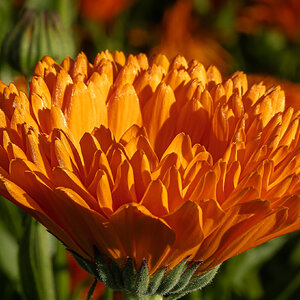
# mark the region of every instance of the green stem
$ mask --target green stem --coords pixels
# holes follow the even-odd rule
[[[95,289],[97,284],[97,279],[95,279],[88,293],[87,300],[91,300]]]
[[[157,294],[153,295],[148,295],[139,297],[135,295],[133,295],[129,292],[124,291],[123,294],[123,300],[162,300],[163,298],[162,296]]]

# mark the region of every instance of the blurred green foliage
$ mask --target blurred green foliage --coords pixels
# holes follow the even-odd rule
[[[28,0],[22,5],[15,4],[21,1],[0,0],[0,44],[2,49],[7,40],[7,34],[15,25],[24,7],[42,10],[55,10],[60,17],[65,28],[69,30],[77,51],[84,50],[92,61],[97,52],[107,48],[111,50],[122,50],[126,53],[148,52],[160,42],[164,12],[172,6],[175,1],[167,0],[135,0],[132,5],[112,20],[103,22],[90,19],[80,15],[79,2],[75,0]],[[202,291],[186,296],[185,299],[213,300],[248,300],[296,300],[300,293],[300,234],[298,232],[278,238],[231,259],[223,264],[213,283]],[[239,69],[249,73],[261,73],[300,82],[300,40],[292,40],[277,28],[266,27],[252,33],[242,33],[237,30],[236,19],[240,9],[247,1],[230,0],[218,2],[218,7],[211,4],[218,1],[204,0],[193,0],[193,17],[198,19],[207,33],[231,54],[231,71]],[[36,254],[39,250],[35,238],[31,239],[32,244],[22,251],[20,244],[24,237],[41,235],[39,228],[31,228],[33,222],[28,220],[18,208],[1,197],[0,202],[0,283],[1,299],[10,300],[24,299],[24,282],[21,281],[20,272],[29,272],[30,268],[36,268],[24,256],[33,254],[28,249]],[[47,235],[45,243],[50,243],[52,248],[47,257],[40,257],[47,260],[52,271],[46,276],[56,275],[50,280],[54,290],[52,296],[34,296],[40,299],[78,299],[78,293],[69,295],[69,276],[66,266],[65,251],[63,246]],[[0,80],[9,83],[20,73],[7,64],[5,57],[0,54]],[[145,35],[133,43],[132,32],[137,30]],[[109,290],[105,296],[109,300]],[[46,49],[44,55],[48,54]]]

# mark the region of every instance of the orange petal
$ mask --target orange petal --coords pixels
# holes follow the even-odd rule
[[[208,113],[203,107],[199,101],[195,99],[192,99],[185,104],[180,111],[179,114],[176,127],[176,132],[184,132],[189,135],[191,139],[193,144],[202,142],[200,141],[207,127],[208,123]]]
[[[71,189],[77,193],[77,194],[83,198],[86,203],[86,207],[87,206],[97,211],[99,207],[97,202],[95,198],[88,192],[79,179],[71,172],[66,169],[59,167],[57,167],[53,169],[53,183],[55,187],[62,187]]]
[[[165,71],[167,73],[169,69],[169,65],[170,65],[169,61],[165,55],[161,54],[158,54],[154,56],[151,59],[151,65],[155,65],[154,64],[158,66],[161,66]]]
[[[225,248],[229,247],[230,243],[236,238],[242,235],[257,224],[257,223],[265,218],[270,212],[270,206],[268,201],[264,201],[259,199],[237,205],[229,210],[220,221],[220,225],[218,227],[212,234],[205,239],[195,258],[197,259],[204,260],[204,261],[213,255],[220,254]],[[238,254],[235,251],[233,255]]]
[[[139,105],[139,101],[134,89],[132,85],[126,84],[117,89],[110,99],[108,103],[108,109],[107,107],[108,115],[108,121],[109,127],[112,131],[117,141],[127,129],[134,124],[141,126],[142,124],[142,119]]]
[[[199,202],[199,206],[201,207],[202,211],[203,220],[203,224],[202,229],[203,227],[203,233],[205,237],[209,236],[214,230],[220,226],[222,218],[224,217],[225,213],[216,200],[212,199],[204,199]]]
[[[155,91],[157,87],[161,82],[161,81],[163,74],[163,70],[162,68],[157,66],[158,65],[153,65],[152,67],[144,72],[139,76],[137,78],[134,83],[134,87],[138,96],[140,102],[140,106],[143,107],[147,101],[148,101]]]
[[[63,223],[64,221],[63,227],[68,233],[85,251],[89,256],[92,261],[94,258],[94,246],[96,246],[100,253],[109,257],[115,259],[120,257],[120,246],[116,245],[117,241],[115,241],[113,232],[104,225],[107,223],[106,219],[96,212],[87,208],[83,199],[76,193],[73,190],[65,188],[58,188],[54,192],[60,207],[61,213],[64,217]],[[109,248],[107,244],[118,247],[116,248]]]
[[[137,198],[137,201],[140,202],[148,186],[151,181],[151,174],[150,165],[148,160],[144,152],[140,150],[139,150],[135,152],[130,161],[130,163],[133,169],[135,186]]]
[[[103,152],[106,153],[110,146],[113,144],[114,140],[113,134],[109,128],[105,128],[102,124],[99,128],[94,129],[93,134],[95,136],[99,143]]]
[[[94,110],[95,110],[95,126],[98,127],[101,125],[107,126],[108,124],[108,118],[106,104],[107,97],[109,89],[108,82],[108,80],[105,74],[104,74],[97,80],[101,80],[101,84],[96,84],[92,81],[89,81],[88,86],[88,90],[90,94]],[[102,87],[105,83],[108,87]],[[105,78],[102,83],[102,81],[103,76]],[[92,74],[98,74],[96,72]]]
[[[186,201],[175,211],[171,214],[165,217],[164,219],[176,234],[176,239],[170,253],[164,262],[168,265],[171,264],[173,268],[175,266],[188,256],[195,254],[198,248],[201,244],[204,238],[202,228],[202,212],[199,206],[195,203],[190,201]]]
[[[74,78],[80,74],[84,76],[84,81],[87,78],[89,74],[88,74],[90,70],[89,69],[89,63],[86,55],[82,52],[78,54],[74,62],[74,64],[71,72],[72,78]]]
[[[33,131],[29,131],[26,136],[26,144],[27,154],[38,168],[39,168],[41,172],[49,177],[51,177],[51,168],[46,155],[43,150],[39,140],[41,138]]]
[[[71,86],[73,83],[73,81],[70,75],[63,69],[61,69],[58,73],[56,79],[55,85],[52,92],[52,97],[53,105],[61,109],[64,109],[65,105],[65,98],[67,91]]]
[[[39,96],[42,99],[43,107],[50,109],[51,109],[51,95],[49,91],[48,87],[45,82],[43,78],[38,76],[34,76],[32,79],[32,81],[30,83],[30,95],[35,94]]]
[[[180,161],[181,168],[184,170],[192,159],[193,159],[192,146],[191,141],[189,136],[182,132],[177,135],[172,141],[162,156],[162,159],[167,155],[171,153],[175,153],[177,154]]]
[[[100,146],[96,138],[89,133],[85,133],[81,139],[80,142],[81,149],[83,157],[85,168],[88,174],[93,160],[94,155],[96,152],[96,151],[100,149]]]
[[[177,168],[173,165],[168,170],[165,174],[164,179],[163,177],[163,182],[167,189],[168,197],[168,205],[170,212],[172,212],[181,205],[183,201],[181,176]]]
[[[110,217],[110,221],[116,232],[126,252],[127,256],[134,258],[137,269],[139,269],[143,260],[146,259],[149,269],[150,274],[154,273],[157,268],[162,267],[161,263],[168,253],[175,239],[175,233],[161,220],[153,217],[141,206],[125,205],[116,212]]]
[[[53,106],[52,105],[50,112],[50,117],[49,115],[50,121],[49,119],[50,130],[48,131],[51,131],[56,128],[61,129],[65,132],[69,134],[70,134],[70,131],[64,115],[62,111],[59,107]]]
[[[124,160],[119,166],[118,168],[116,177],[115,186],[112,192],[114,210],[118,209],[121,206],[126,203],[137,202],[135,191],[133,170],[131,166],[127,160]]]
[[[136,63],[130,63],[126,62],[125,66],[120,70],[115,80],[114,85],[114,86],[119,88],[119,87],[127,84],[132,85],[134,81],[138,74],[139,70],[139,66],[137,61],[134,62]]]
[[[126,130],[120,139],[120,143],[125,146],[133,139],[138,137],[141,136],[141,135],[146,137],[147,135],[147,133],[144,127],[140,127],[135,124],[134,124]]]
[[[164,84],[160,84],[157,88],[152,98],[145,105],[142,113],[143,115],[144,126],[146,127],[149,139],[158,156],[160,157],[173,138],[173,134],[174,132],[176,119],[174,114],[176,109],[175,104],[176,103],[174,94],[171,88]]]
[[[168,204],[168,194],[166,188],[160,180],[155,180],[150,183],[140,203],[141,204],[147,208],[150,212],[156,216],[161,217],[166,215],[169,213]]]
[[[99,170],[97,173],[100,177],[97,186],[96,190],[97,198],[99,205],[101,209],[105,214],[108,218],[113,212],[113,202],[109,182],[106,174],[103,170]]]
[[[87,87],[83,82],[78,82],[73,85],[72,90],[65,109],[65,116],[71,132],[75,139],[78,143],[85,132],[91,132],[97,126],[95,114],[94,104]]]

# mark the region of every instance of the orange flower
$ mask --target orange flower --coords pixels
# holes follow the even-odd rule
[[[212,64],[216,65],[220,69],[228,69],[228,62],[230,58],[229,54],[212,38],[212,34],[207,32],[204,28],[204,26],[200,26],[199,21],[192,16],[192,2],[189,0],[179,0],[165,13],[162,31],[162,35],[160,45],[156,46],[152,51],[154,53],[162,53],[166,55],[170,58],[178,54],[185,56],[188,59],[198,59],[206,67]]]
[[[250,0],[248,5],[242,8],[240,15],[238,19],[238,29],[248,33],[252,33],[260,29],[260,27],[266,26],[274,28],[280,30],[290,38],[296,40],[300,38],[300,22],[299,18],[300,12],[300,2],[297,0]]]
[[[31,82],[29,99],[13,85],[0,84],[1,140],[0,150],[1,168],[0,190],[2,195],[35,217],[74,252],[90,262],[95,262],[94,246],[105,257],[123,267],[129,256],[138,270],[146,259],[150,275],[168,265],[171,270],[187,257],[193,261],[204,261],[197,270],[196,275],[204,273],[231,257],[276,237],[300,229],[300,182],[299,111],[285,105],[284,92],[278,87],[268,89],[261,83],[248,86],[247,76],[239,71],[225,81],[216,67],[212,66],[205,70],[202,64],[194,60],[188,63],[184,57],[177,56],[171,62],[162,54],[149,60],[144,54],[126,58],[122,52],[107,52],[98,53],[93,64],[89,63],[85,55],[81,52],[75,60],[67,58],[59,65],[49,57],[44,57],[37,65]]]
[[[81,5],[80,6],[80,10],[83,15],[87,17],[95,20],[104,21],[108,21],[112,19],[122,12],[125,9],[131,5],[132,1],[133,0],[80,0]]]

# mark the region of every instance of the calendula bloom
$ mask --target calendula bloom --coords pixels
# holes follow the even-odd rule
[[[289,38],[293,40],[299,40],[300,36],[300,23],[299,19],[300,11],[300,2],[297,0],[248,0],[246,5],[241,10],[239,14],[238,21],[238,29],[244,32],[251,33],[255,32],[259,30],[263,27],[267,27],[271,28],[276,29],[282,32]]]
[[[133,3],[133,0],[80,0],[80,12],[85,16],[92,19],[100,21],[108,21],[114,18]]]
[[[153,53],[162,53],[171,58],[178,54],[182,55],[187,59],[198,59],[206,67],[212,64],[223,70],[228,69],[228,61],[230,60],[230,56],[226,51],[212,36],[213,36],[212,32],[208,32],[205,27],[200,24],[199,19],[195,18],[192,13],[193,5],[191,0],[177,0],[175,4],[170,9],[165,12],[162,27],[161,43],[152,50]]]
[[[195,288],[195,280],[227,259],[276,237],[300,229],[300,182],[299,111],[286,105],[284,93],[279,86],[268,89],[261,83],[248,85],[247,76],[239,71],[224,80],[216,67],[210,66],[207,70],[196,59],[189,62],[177,55],[171,62],[162,54],[149,59],[144,54],[124,56],[122,52],[105,52],[98,53],[92,65],[81,52],[74,61],[68,57],[60,65],[49,57],[44,57],[36,66],[30,85],[29,99],[12,84],[0,86],[1,140],[0,151],[1,171],[0,190],[2,195],[32,215],[43,224],[68,247],[84,268],[112,287],[124,288],[139,295],[150,293],[177,297]],[[120,274],[124,277],[109,277],[108,267],[112,269],[112,274]]]

